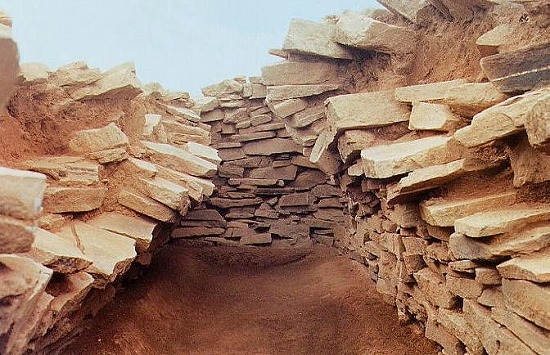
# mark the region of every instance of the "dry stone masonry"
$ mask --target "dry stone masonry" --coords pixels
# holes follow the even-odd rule
[[[17,50],[9,35],[10,19],[0,13],[0,44],[3,48],[1,102],[8,105],[0,126],[14,122],[24,133],[20,149],[6,150],[0,181],[0,354],[56,353],[83,329],[83,320],[94,314],[112,298],[121,279],[138,276],[140,268],[149,264],[155,250],[173,238],[199,239],[206,243],[247,247],[301,247],[316,242],[335,247],[362,263],[385,301],[395,306],[398,319],[421,325],[426,337],[440,344],[442,354],[548,354],[550,347],[550,157],[549,5],[543,1],[501,0],[378,0],[386,8],[331,16],[320,22],[293,20],[282,48],[269,51],[283,60],[262,68],[260,77],[231,79],[203,88],[204,97],[191,99],[188,94],[169,92],[157,84],[142,85],[128,62],[103,73],[82,63],[73,63],[53,71],[37,63],[23,64],[18,75]]]

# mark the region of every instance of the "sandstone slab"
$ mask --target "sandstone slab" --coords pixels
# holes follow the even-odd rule
[[[338,67],[336,64],[324,62],[297,62],[283,61],[262,68],[262,83],[269,86],[282,85],[293,85],[316,84],[320,84],[334,81],[338,79]]]
[[[136,243],[136,248],[138,253],[142,253],[148,250],[154,235],[154,229],[157,223],[152,220],[139,217],[132,217],[113,212],[107,212],[88,220],[86,223],[92,226],[133,239]]]
[[[506,100],[509,96],[502,93],[491,83],[464,83],[446,90],[444,97],[438,102],[447,105],[455,112],[465,117],[471,117],[493,106]]]
[[[27,252],[31,247],[34,240],[35,227],[31,224],[17,219],[0,215],[0,253],[3,254]]]
[[[297,128],[303,128],[308,126],[324,118],[325,118],[325,107],[322,105],[316,105],[318,106],[313,106],[303,110],[303,111],[296,113],[291,116],[286,121],[290,127]]]
[[[433,304],[440,307],[450,309],[454,307],[457,303],[458,299],[455,295],[450,292],[445,285],[444,279],[428,268],[425,268],[413,274],[413,275],[420,289],[429,301]]]
[[[414,23],[419,23],[422,19],[430,4],[429,0],[376,0],[381,4],[389,10],[394,13],[402,16]]]
[[[516,257],[497,266],[497,270],[503,278],[512,279],[521,279],[531,281],[538,283],[546,283],[550,282],[550,247],[527,255]]]
[[[43,205],[46,212],[56,213],[71,212],[84,212],[93,210],[99,208],[103,203],[108,189],[104,187],[48,187],[45,192]]]
[[[161,178],[147,179],[139,178],[139,189],[147,196],[181,213],[187,212],[188,204],[188,189],[182,186],[167,180]]]
[[[122,205],[142,214],[151,217],[151,218],[165,222],[174,221],[177,215],[176,212],[165,205],[159,202],[141,194],[127,190],[122,190],[118,197],[118,202]]]
[[[260,198],[238,199],[234,199],[214,198],[210,198],[210,204],[216,207],[224,209],[232,208],[236,207],[253,206],[261,204],[264,200]]]
[[[333,25],[325,23],[318,23],[310,21],[298,19],[291,20],[289,30],[285,39],[282,49],[288,52],[313,55],[330,58],[341,59],[353,59],[352,54],[343,46],[333,41],[332,36],[334,29]]]
[[[417,169],[449,162],[461,158],[462,150],[451,137],[435,136],[406,142],[377,146],[366,148],[361,151],[361,159],[365,176],[372,178],[385,178],[406,173]]]
[[[254,142],[246,143],[243,149],[246,155],[251,155],[270,156],[273,154],[290,153],[295,152],[302,153],[302,147],[290,139],[278,138],[273,138],[271,139],[263,140],[260,142]]]
[[[514,173],[513,183],[515,187],[520,187],[529,184],[534,184],[544,182],[550,180],[550,157],[531,146],[526,136],[522,136],[516,145],[511,148],[510,155],[510,161],[512,169]]]
[[[24,164],[27,169],[45,174],[59,182],[59,184],[68,186],[79,185],[91,185],[100,181],[101,165],[91,161],[87,161],[80,157],[74,157],[63,156],[59,157],[43,157],[31,160],[25,161]]]
[[[536,148],[545,151],[546,153],[550,152],[550,92],[545,91],[533,106],[531,111],[523,118],[524,124],[530,144]]]
[[[46,186],[46,176],[40,173],[11,169],[0,166],[0,213],[9,216],[22,219],[33,219],[37,217],[40,212],[44,193]]]
[[[217,170],[216,164],[196,156],[185,150],[171,146],[166,144],[142,141],[143,144],[151,154],[151,159],[156,163],[168,168],[192,175],[203,177],[210,177],[214,176]]]
[[[395,98],[397,101],[410,103],[417,102],[430,102],[443,100],[446,96],[447,91],[461,86],[467,82],[463,79],[456,79],[451,81],[429,83],[396,88],[395,91]]]
[[[69,148],[73,151],[79,153],[88,153],[122,147],[126,146],[129,142],[128,138],[115,123],[111,123],[106,126],[101,128],[80,131],[76,132],[73,138],[69,142]]]
[[[277,117],[281,118],[285,118],[303,110],[307,108],[308,104],[306,100],[299,98],[289,99],[284,101],[273,103],[267,102],[270,109]]]
[[[499,47],[508,43],[509,38],[513,33],[514,29],[512,25],[508,24],[501,24],[477,38],[476,43],[480,52],[483,57],[496,54],[499,52]]]
[[[215,189],[215,186],[211,180],[194,176],[167,168],[161,166],[157,166],[159,172],[158,177],[171,181],[179,185],[181,185],[187,188],[189,196],[196,201],[202,201],[203,196],[211,196]]]
[[[550,330],[550,304],[548,300],[550,296],[550,286],[547,284],[536,284],[532,282],[523,280],[513,280],[503,279],[502,290],[507,307],[511,310],[523,317],[533,322],[546,330]]]
[[[110,98],[116,98],[131,99],[138,95],[142,92],[141,84],[136,76],[134,64],[132,63],[124,63],[109,70],[101,75],[102,77],[91,85],[87,85],[71,93],[71,97],[75,100],[97,100],[109,97]]]
[[[424,130],[441,131],[446,132],[451,131],[457,127],[462,123],[461,117],[456,114],[446,105],[433,103],[415,102],[413,106],[409,121],[409,130]]]
[[[341,85],[339,84],[309,84],[307,85],[289,85],[271,86],[267,87],[267,94],[266,99],[270,101],[279,101],[291,99],[295,98],[308,97],[318,95],[327,92],[334,91],[340,89]]]
[[[208,86],[202,89],[202,93],[204,96],[217,97],[221,97],[225,95],[234,94],[238,94],[242,92],[244,87],[241,82],[233,79],[228,79],[230,80],[225,80],[219,83]]]

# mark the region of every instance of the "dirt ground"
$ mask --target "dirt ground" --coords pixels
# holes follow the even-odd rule
[[[64,354],[195,354],[222,355],[239,354],[351,354],[424,354],[437,354],[436,346],[409,327],[399,326],[394,308],[383,302],[360,264],[340,255],[333,249],[321,247],[306,250],[262,249],[246,249],[226,247],[192,247],[173,244],[162,250],[145,276],[119,293],[114,302],[101,311],[92,324]]]

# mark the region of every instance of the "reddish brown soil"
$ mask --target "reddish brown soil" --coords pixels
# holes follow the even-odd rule
[[[310,250],[248,249],[217,247],[190,247],[170,245],[159,254],[145,277],[122,291],[111,305],[105,308],[93,321],[93,325],[64,353],[81,355],[92,354],[280,354],[437,354],[436,346],[408,327],[398,324],[394,309],[382,301],[361,265],[331,249],[318,247]]]

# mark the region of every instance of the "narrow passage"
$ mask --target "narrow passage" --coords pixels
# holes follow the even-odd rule
[[[206,355],[257,354],[332,354],[393,354],[437,354],[436,346],[408,327],[399,326],[394,308],[383,302],[360,264],[338,254],[336,250],[319,246],[312,249],[295,250],[266,248],[200,247],[172,243],[159,253],[145,276],[119,293],[114,302],[100,312],[91,325],[65,353],[85,355],[90,354],[181,354]]]

